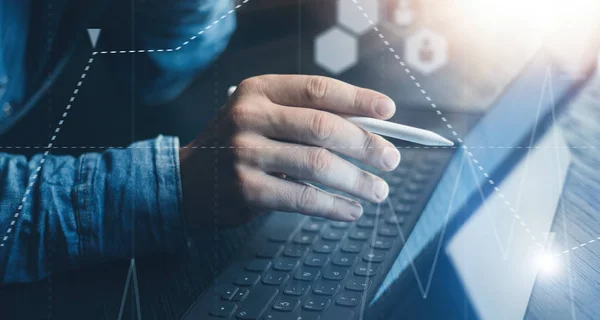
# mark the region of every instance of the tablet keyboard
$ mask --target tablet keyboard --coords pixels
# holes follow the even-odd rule
[[[392,172],[375,172],[386,180],[390,186],[390,199],[380,205],[363,202],[364,212],[362,217],[353,223],[330,221],[320,218],[281,213],[275,213],[253,241],[189,310],[184,319],[270,319],[294,320],[353,319],[363,312],[400,251],[404,241],[414,226],[427,200],[439,178],[451,154],[445,150],[424,150],[410,149],[402,152],[402,164]]]

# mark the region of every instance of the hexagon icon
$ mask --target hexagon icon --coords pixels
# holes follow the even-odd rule
[[[375,26],[379,21],[379,0],[363,0],[359,3],[352,0],[338,0],[337,9],[337,19],[339,24],[358,35],[360,35],[372,28],[371,21]],[[359,9],[360,6],[362,10]]]
[[[411,26],[415,19],[415,14],[414,10],[411,6],[409,0],[398,0],[398,7],[394,11],[394,21],[398,26],[406,27]]]
[[[357,63],[358,59],[358,43],[357,39],[348,33],[337,27],[333,27],[318,35],[315,41],[314,53],[316,63],[321,67],[333,74],[339,74],[345,71]]]
[[[405,55],[406,61],[411,67],[424,74],[429,74],[434,72],[445,65],[448,60],[447,43],[445,39],[432,31],[427,29],[423,29],[407,38],[405,48]]]

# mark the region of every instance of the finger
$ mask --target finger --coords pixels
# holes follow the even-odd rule
[[[244,154],[254,159],[260,157],[259,161],[254,162],[262,171],[269,172],[282,173],[298,179],[316,182],[371,202],[381,203],[388,195],[390,189],[384,180],[359,168],[324,148],[310,147],[275,141],[264,138],[264,141],[258,142],[263,147],[259,150],[249,151]]]
[[[396,111],[395,103],[390,98],[383,94],[375,91],[351,85],[335,79],[319,76],[291,75],[266,75],[253,78],[239,85],[242,90],[249,87],[260,92],[273,102],[280,105],[313,108],[338,113],[372,117],[380,119],[389,119]]]
[[[387,171],[395,169],[400,161],[400,153],[394,145],[380,136],[366,131],[345,119],[332,113],[304,108],[289,108],[277,106],[270,106],[264,109],[266,121],[255,122],[255,129],[260,133],[272,139],[291,141],[326,148],[356,159],[382,170]]]
[[[306,183],[297,182],[278,178],[264,173],[257,170],[251,170],[246,173],[246,180],[247,182],[245,187],[250,203],[267,210],[289,212],[295,212],[307,215],[323,217],[329,219],[341,221],[354,221],[362,215],[362,208],[359,203],[343,196],[332,194]]]

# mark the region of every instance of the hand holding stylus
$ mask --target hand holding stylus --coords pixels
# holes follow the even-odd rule
[[[400,154],[395,146],[380,136],[364,130],[339,114],[383,120],[388,119],[395,113],[395,103],[388,97],[375,91],[357,87],[326,77],[294,75],[265,75],[244,80],[237,88],[226,104],[204,132],[186,147],[179,149],[185,213],[189,222],[200,225],[211,225],[214,216],[206,212],[209,207],[218,214],[220,223],[238,224],[264,211],[277,211],[296,212],[338,220],[354,220],[362,215],[362,207],[358,202],[348,197],[327,192],[313,186],[311,181],[371,202],[381,202],[388,196],[389,188],[384,180],[353,165],[336,154],[342,154],[384,171],[394,170],[400,162]],[[206,205],[216,198],[217,204]]]

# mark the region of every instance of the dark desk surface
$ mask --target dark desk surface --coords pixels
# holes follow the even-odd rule
[[[95,63],[69,120],[64,126],[58,148],[53,153],[75,154],[99,150],[108,146],[126,146],[131,142],[161,133],[178,135],[184,143],[200,132],[204,124],[224,101],[227,88],[250,76],[267,73],[289,73],[326,74],[312,62],[312,39],[334,21],[333,2],[316,1],[314,6],[304,5],[300,16],[296,4],[257,11],[248,4],[248,10],[240,12],[238,30],[225,54],[197,80],[183,96],[165,106],[139,106],[132,98],[127,82],[115,80],[110,64],[101,57]],[[113,262],[66,274],[57,272],[50,279],[31,285],[0,288],[0,319],[39,319],[45,318],[66,319],[118,319],[121,309],[123,319],[136,318],[138,313],[133,287],[138,286],[141,317],[156,319],[179,318],[226,262],[229,256],[260,223],[256,223],[223,233],[198,235],[187,251],[177,256],[144,257],[136,261],[137,284],[132,282],[123,299],[130,261]],[[574,103],[563,123],[573,156],[573,160],[560,209],[553,227],[556,237],[553,251],[561,251],[600,236],[600,222],[597,211],[600,206],[600,166],[598,154],[600,135],[597,124],[600,117],[599,96],[600,81],[596,81]],[[600,311],[600,241],[561,256],[566,270],[555,278],[538,279],[526,317],[534,319],[596,318]],[[361,37],[361,60],[358,66],[342,75],[340,79],[379,90],[391,95],[400,105],[413,107],[398,111],[396,120],[442,131],[442,124],[432,111],[421,109],[415,95],[414,86],[402,72],[392,68],[389,54],[373,34]],[[89,48],[83,47],[58,86],[51,91],[41,107],[24,120],[29,124],[2,137],[2,146],[39,146],[45,144],[78,76],[89,55]],[[461,90],[447,90],[448,75],[422,79],[423,86],[444,105]],[[473,117],[450,113],[448,117],[458,131],[465,132]],[[125,55],[116,60],[127,65],[133,57]],[[458,108],[466,107],[469,102],[463,95]],[[497,89],[485,85],[483,91],[490,93]],[[270,1],[252,0],[257,7]],[[29,128],[44,128],[37,134],[32,134]],[[8,151],[36,152],[35,148]]]

